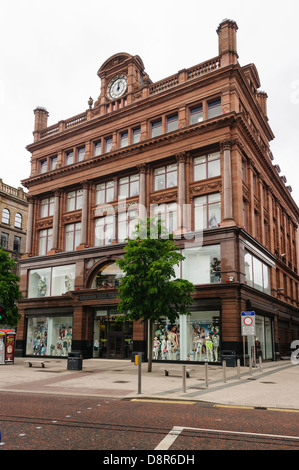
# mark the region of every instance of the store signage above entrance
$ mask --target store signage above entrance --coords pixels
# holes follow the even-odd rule
[[[249,312],[241,312],[241,320],[242,336],[255,336],[255,313],[256,312],[253,311]]]

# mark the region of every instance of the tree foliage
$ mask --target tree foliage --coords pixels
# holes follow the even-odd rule
[[[193,302],[191,294],[194,290],[193,284],[186,280],[180,279],[175,279],[175,272],[174,268],[184,257],[180,254],[179,249],[159,219],[148,218],[144,221],[140,221],[136,229],[136,237],[128,240],[123,258],[117,261],[117,265],[126,273],[118,289],[120,301],[117,309],[125,315],[126,319],[133,321],[150,321],[151,324],[163,317],[167,317],[172,323],[182,314],[190,314],[189,309]],[[150,338],[150,345],[153,339]]]
[[[13,273],[13,268],[14,269],[16,265],[15,260],[10,258],[9,254],[0,249],[0,304],[3,304],[6,308],[6,324],[12,326],[16,326],[18,322],[21,317],[18,312],[18,308],[17,303],[21,298],[21,293],[19,289],[19,284],[20,278]]]

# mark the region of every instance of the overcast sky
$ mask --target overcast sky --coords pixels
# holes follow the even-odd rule
[[[152,81],[159,80],[218,55],[218,37],[215,29],[224,18],[234,19],[238,24],[237,43],[240,65],[254,63],[258,70],[262,90],[268,93],[268,118],[276,139],[270,143],[275,163],[279,164],[281,171],[293,189],[292,196],[299,206],[298,162],[299,92],[299,45],[298,36],[299,0],[252,0],[248,2],[236,0],[153,0],[146,2],[138,0],[0,0],[0,150],[1,166],[0,177],[5,183],[15,187],[21,186],[21,181],[30,175],[30,154],[25,147],[33,141],[34,116],[33,111],[37,106],[45,107],[49,113],[48,126],[87,110],[90,95],[95,101],[100,93],[100,80],[96,73],[101,66],[113,53],[124,52],[140,56]]]

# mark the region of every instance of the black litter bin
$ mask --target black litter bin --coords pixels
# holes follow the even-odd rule
[[[68,354],[67,363],[67,370],[82,370],[82,366],[83,362],[82,355],[80,351],[73,351]]]
[[[221,354],[221,362],[222,364],[224,360],[226,362],[226,366],[229,367],[236,367],[237,363],[237,360],[236,351],[232,350],[223,350]]]

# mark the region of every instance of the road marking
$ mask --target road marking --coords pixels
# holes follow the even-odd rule
[[[177,428],[172,428],[174,429],[189,430],[194,431],[207,432],[223,434],[229,434],[242,435],[258,437],[262,437],[281,438],[288,439],[299,440],[299,436],[279,435],[271,434],[255,433],[247,432],[233,431],[214,429],[197,428],[187,427],[181,427],[183,428],[175,427]]]
[[[182,427],[173,427],[173,428],[158,445],[154,450],[168,450],[180,434],[184,428]]]
[[[231,405],[225,405],[218,404],[214,405],[214,407],[225,408],[229,408],[246,409],[254,409],[254,407],[252,406],[243,406],[239,405],[241,406]]]
[[[132,399],[131,401],[143,402],[160,403],[178,404],[191,404],[193,405],[197,403],[194,401],[187,401],[171,400],[150,399],[149,399]]]
[[[299,413],[299,410],[289,409],[273,408],[269,407],[265,407],[261,408],[262,407],[248,406],[243,405],[245,406],[239,405],[241,406],[233,405],[227,405],[215,404],[214,407],[220,408],[224,408],[243,409],[262,409],[268,411],[273,411],[288,412]]]
[[[299,413],[299,410],[289,409],[272,408],[271,408],[267,408],[267,410],[271,411],[275,411],[288,412]]]

